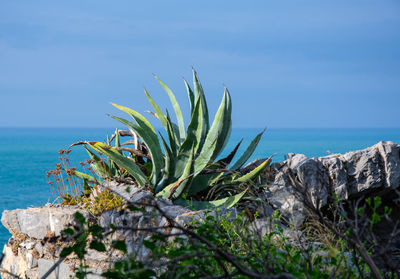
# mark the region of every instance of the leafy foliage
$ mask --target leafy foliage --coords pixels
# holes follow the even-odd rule
[[[262,227],[253,223],[243,214],[234,217],[208,212],[202,221],[191,221],[190,229],[182,230],[182,234],[175,234],[166,235],[155,228],[150,237],[143,241],[143,245],[151,252],[151,260],[140,259],[131,254],[127,254],[127,248],[124,241],[113,241],[111,245],[106,247],[104,237],[110,233],[99,227],[87,225],[85,220],[78,221],[83,229],[77,231],[71,230],[67,233],[73,235],[76,243],[70,247],[64,248],[62,255],[68,255],[75,252],[82,260],[85,254],[82,250],[85,240],[90,244],[86,246],[101,251],[119,250],[127,255],[102,274],[105,278],[269,278],[280,273],[283,278],[359,278],[369,274],[368,267],[365,262],[361,259],[357,266],[363,266],[362,274],[353,263],[355,255],[347,252],[345,242],[335,253],[331,253],[331,247],[302,238],[293,238],[285,227],[280,224],[279,213],[275,215],[265,223],[269,228],[265,234],[261,233]],[[75,271],[77,277],[86,274],[80,269]]]

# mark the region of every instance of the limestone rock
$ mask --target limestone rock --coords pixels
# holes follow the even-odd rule
[[[28,265],[23,255],[19,254],[15,255],[12,250],[13,249],[9,246],[5,245],[3,249],[4,258],[1,264],[1,267],[8,271],[21,277],[22,278],[24,278],[27,271],[29,270]],[[1,277],[2,279],[15,278],[10,275],[3,273],[2,272]]]
[[[400,145],[390,142],[384,142],[382,141],[371,147],[361,150],[350,152],[343,155],[337,154],[316,158],[309,158],[301,154],[289,154],[288,159],[280,163],[272,164],[270,174],[272,178],[266,191],[267,200],[272,204],[275,209],[279,209],[287,219],[297,226],[301,224],[307,215],[306,209],[296,196],[291,186],[289,175],[301,182],[302,185],[307,188],[314,202],[316,202],[316,197],[320,196],[320,208],[327,204],[328,197],[336,193],[341,200],[344,200],[374,193],[385,192],[399,188],[400,184]]]
[[[62,230],[74,221],[74,213],[79,209],[74,206],[65,207],[67,206],[60,207],[58,206],[44,206],[38,208],[18,209],[10,211],[7,210],[3,211],[1,222],[13,235],[18,234],[24,234],[31,238],[39,239],[43,239],[48,232],[53,232],[55,236],[59,236]],[[81,213],[88,217],[88,213],[80,210]]]
[[[70,276],[74,275],[73,270],[71,270],[70,266],[64,263],[62,263],[46,278],[53,279],[65,279],[70,278]],[[39,259],[38,264],[38,277],[40,278],[53,266],[56,261],[55,260],[43,259]]]

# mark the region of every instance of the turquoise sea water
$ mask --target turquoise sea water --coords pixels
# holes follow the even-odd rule
[[[58,161],[58,150],[67,148],[71,144],[80,140],[104,140],[107,133],[112,135],[113,129],[94,129],[72,128],[53,129],[31,128],[0,128],[0,210],[39,206],[52,201],[49,187],[45,175],[46,171],[53,168]],[[328,150],[333,153],[343,153],[354,150],[366,148],[382,140],[400,143],[400,129],[271,129],[266,131],[255,153],[253,158],[264,158],[277,153],[273,161],[282,161],[287,153],[303,153],[310,157],[327,155]],[[225,149],[227,154],[240,139],[245,137],[239,152],[243,152],[245,148],[261,129],[233,129],[231,136],[231,141]],[[86,152],[80,147],[76,147],[70,154],[70,158],[76,165],[79,161],[87,159]],[[0,225],[0,245],[6,243],[10,235],[4,227]]]

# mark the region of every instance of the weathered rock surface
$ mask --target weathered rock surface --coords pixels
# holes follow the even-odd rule
[[[303,186],[307,188],[312,197],[321,196],[321,207],[325,206],[329,196],[336,193],[341,200],[356,198],[362,195],[382,195],[392,190],[399,188],[400,184],[400,145],[390,142],[384,142],[382,141],[371,147],[362,150],[350,152],[343,155],[337,154],[316,158],[309,158],[301,154],[288,154],[288,159],[280,163],[276,163],[271,166],[269,175],[270,180],[266,195],[268,200],[273,207],[279,210],[296,225],[300,225],[303,221],[307,214],[303,205],[296,197],[290,182],[289,175],[301,182]]]
[[[18,234],[22,234],[28,237],[38,239],[43,239],[48,232],[53,232],[54,235],[59,236],[61,232],[65,227],[65,225],[74,222],[74,213],[79,209],[76,207],[46,206],[37,208],[19,209],[9,211],[7,210],[3,211],[1,222],[13,235]],[[79,210],[83,215],[87,217],[88,213],[82,210]]]

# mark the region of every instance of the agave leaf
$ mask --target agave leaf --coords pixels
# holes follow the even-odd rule
[[[222,147],[221,143],[225,141],[227,133],[231,130],[231,121],[226,121],[226,116],[229,112],[229,106],[226,104],[229,100],[229,91],[225,90],[224,96],[215,116],[214,121],[208,133],[206,138],[202,149],[200,154],[196,160],[195,165],[194,173],[196,175],[201,172],[208,163],[216,158],[222,150],[217,147]]]
[[[138,124],[141,127],[146,130],[149,135],[153,136],[153,138],[157,139],[157,135],[154,129],[150,123],[143,115],[138,112],[127,107],[115,104],[111,104],[120,110],[126,113],[132,117]]]
[[[231,168],[233,170],[237,170],[241,168],[251,156],[255,150],[262,136],[266,129],[265,129],[255,137],[246,150],[242,155]]]
[[[160,173],[162,168],[163,158],[163,154],[160,147],[157,135],[149,128],[144,124],[144,126],[136,125],[136,124],[125,119],[111,115],[109,116],[119,121],[125,125],[129,127],[138,134],[141,139],[146,145],[148,149],[150,154],[153,167],[152,168],[152,172],[151,177],[152,183],[154,186],[158,182]]]
[[[134,177],[137,182],[139,186],[144,186],[147,182],[148,184],[148,180],[144,174],[138,166],[131,160],[125,157],[118,153],[118,151],[113,148],[112,147],[100,142],[96,142],[96,143],[92,145],[93,144],[89,145],[96,150],[103,153],[116,163],[118,166],[124,168],[128,173]]]
[[[176,181],[163,188],[161,191],[156,194],[156,197],[161,197],[167,199],[174,199],[174,194],[177,189],[185,182],[192,177],[191,173],[189,176],[182,178],[180,178]]]
[[[184,206],[188,206],[194,209],[195,210],[200,210],[216,208],[226,208],[228,209],[232,207],[238,203],[245,194],[247,190],[244,190],[244,191],[238,194],[217,200],[213,201],[193,201],[185,200],[181,199],[174,201],[175,204]]]
[[[155,77],[167,93],[170,99],[172,105],[174,109],[178,123],[179,131],[181,139],[184,139],[185,137],[185,129],[182,112],[174,94],[173,93],[166,85],[166,84],[159,79],[156,75],[154,75]]]
[[[178,157],[175,158],[175,163],[174,176],[174,180],[178,179],[182,176],[185,169],[189,160],[191,153],[192,152],[189,152],[185,154],[181,153]]]
[[[209,202],[210,203],[216,207],[230,208],[240,201],[240,200],[245,194],[247,190],[244,190],[244,191],[240,193],[233,196],[232,196]]]
[[[191,184],[187,192],[189,197],[202,191],[213,185],[218,179],[226,174],[226,171],[220,168],[223,167],[219,162],[214,162],[216,163],[208,164],[205,168],[201,173],[193,177],[192,183]]]
[[[78,171],[75,171],[74,174],[77,178],[88,181],[92,183],[99,183],[97,179],[94,177]]]
[[[231,134],[232,126],[232,103],[230,94],[227,88],[225,86],[224,95],[225,93],[227,97],[226,106],[226,111],[224,114],[224,118],[223,120],[225,124],[224,127],[224,131],[223,129],[222,135],[219,139],[217,147],[217,148],[221,153],[223,151],[229,140]],[[217,155],[212,159],[214,159],[219,155]]]
[[[268,165],[270,163],[272,156],[266,160],[259,166],[250,172],[234,180],[233,179],[233,183],[242,183],[247,182],[258,176]]]
[[[189,153],[194,146],[195,156],[202,146],[199,145],[203,144],[204,138],[203,132],[204,124],[203,118],[200,112],[201,110],[201,103],[199,98],[196,104],[193,112],[191,118],[190,122],[187,129],[187,135],[179,150],[179,154]]]
[[[192,90],[186,80],[184,79],[185,86],[187,91],[190,105],[191,111],[191,115],[192,115],[195,108],[195,104],[196,104],[195,100],[195,96]]]
[[[80,141],[73,144],[68,148],[70,148],[77,145],[84,145],[84,147],[88,153],[90,157],[94,160],[94,164],[91,165],[93,169],[93,171],[102,177],[113,177],[119,175],[119,173],[115,165],[112,161],[109,161],[108,164],[103,161],[94,153],[89,149],[88,149],[86,145],[94,144],[96,142],[90,141]],[[109,138],[107,138],[107,141],[110,142]]]
[[[110,176],[115,177],[113,176],[117,176],[119,172],[118,173],[117,166],[115,164],[112,160],[109,160],[108,162],[108,166],[110,174]],[[107,133],[106,139],[106,143],[107,145],[111,145],[111,140],[108,134]]]
[[[173,177],[174,173],[174,166],[175,168],[174,160],[175,162],[172,152],[166,143],[164,139],[160,133],[160,137],[162,141],[163,147],[165,151],[165,156],[164,167],[162,171],[163,173],[163,177],[160,182],[156,185],[155,190],[155,194],[156,194],[162,190],[170,181]]]
[[[174,155],[172,156],[177,156],[178,152],[178,147],[176,140],[178,139],[173,135],[175,135],[172,130],[172,127],[169,122],[167,128],[167,134],[170,145],[169,144],[171,152]]]
[[[114,145],[117,149],[120,154],[123,155],[123,153],[120,149],[119,151],[118,148],[120,148],[121,147],[119,133],[118,128],[116,128],[115,135],[115,143]],[[110,167],[111,165],[113,172],[114,170],[114,175],[117,176],[121,175],[119,169],[115,164],[116,163],[110,162]]]
[[[159,107],[154,101],[146,90],[146,89],[144,90],[147,97],[155,111],[155,114],[160,121],[166,131],[167,129],[167,120],[165,115],[164,115]]]
[[[167,110],[166,120],[167,118],[167,132],[171,150],[176,157],[180,144],[179,131],[177,128],[176,124],[174,124],[171,120]]]
[[[181,195],[186,189],[188,185],[190,185],[192,179],[193,173],[193,165],[194,151],[192,148],[191,154],[183,172],[182,176],[175,182],[167,186],[161,191],[156,195],[168,199],[173,198],[171,199],[176,199],[181,196]]]
[[[218,110],[213,123],[209,133],[213,137],[213,132],[217,135],[217,139],[216,148],[211,158],[213,160],[222,152],[230,136],[232,124],[231,117],[232,108],[230,95],[227,89],[225,87],[224,97],[221,103],[221,111]],[[215,130],[211,130],[215,127]],[[216,121],[216,126],[214,123]],[[219,111],[220,113],[218,116]]]
[[[243,137],[239,142],[227,157],[223,158],[216,162],[224,167],[227,167],[231,162],[241,144],[243,140]]]
[[[226,173],[219,173],[219,175],[214,178],[214,179],[210,181],[210,186],[212,186],[216,184],[225,174]]]
[[[190,153],[190,155],[187,161],[187,163],[180,178],[180,180],[184,180],[182,184],[175,190],[172,196],[173,199],[175,199],[179,197],[186,189],[191,183],[193,174],[194,156],[194,148],[193,148]]]
[[[85,144],[84,147],[88,153],[92,160],[93,158],[94,162],[94,166],[93,164],[94,170],[99,176],[106,177],[113,175],[111,174],[109,166],[104,162],[93,152],[90,149],[89,150]]]
[[[213,180],[214,180],[221,175],[223,175],[223,173],[211,173],[209,174],[204,174],[198,175],[194,177],[190,186],[187,191],[188,197],[192,196],[206,189],[211,186]]]
[[[208,109],[205,97],[204,92],[197,74],[195,70],[193,68],[193,78],[194,88],[195,104],[197,101],[197,99],[200,99],[201,101],[203,120],[205,124],[204,126],[205,132],[207,135],[210,126],[209,123],[209,118]]]
[[[115,135],[115,147],[121,147],[120,138],[119,136],[119,132],[118,128],[116,128]]]

